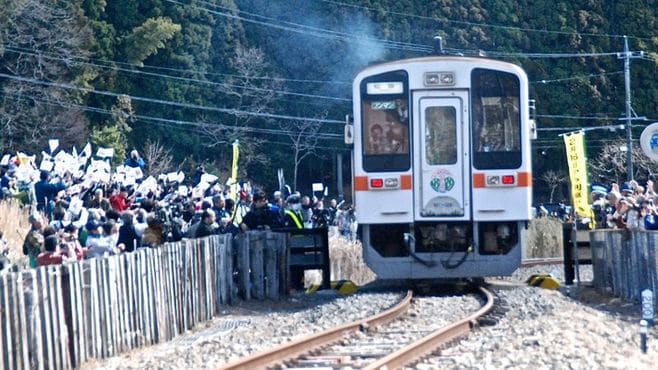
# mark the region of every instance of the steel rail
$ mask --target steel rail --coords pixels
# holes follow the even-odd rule
[[[383,324],[393,320],[406,311],[410,306],[413,293],[409,290],[403,300],[395,306],[376,315],[357,321],[332,328],[316,334],[311,334],[301,338],[278,346],[237,360],[229,363],[219,368],[221,370],[232,370],[243,369],[247,370],[260,369],[265,369],[270,366],[311,351],[317,348],[337,341],[341,339],[345,336],[363,329]]]
[[[539,265],[545,265],[562,264],[564,261],[564,257],[549,257],[545,258],[535,258],[527,259],[522,261],[520,266],[523,267],[531,267]]]
[[[487,301],[478,311],[459,321],[444,327],[427,336],[396,351],[368,365],[364,369],[392,370],[400,368],[432,352],[441,346],[456,338],[467,334],[472,328],[476,319],[487,313],[493,308],[494,300],[493,294],[485,288],[479,287],[481,293],[485,296]]]

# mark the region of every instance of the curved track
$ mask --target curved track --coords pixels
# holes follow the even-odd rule
[[[484,297],[485,303],[480,309],[468,316],[438,329],[422,332],[423,336],[401,348],[398,342],[387,345],[390,340],[380,338],[382,330],[367,330],[371,328],[387,324],[406,312],[411,304],[412,292],[408,291],[406,295],[399,304],[375,316],[340,326],[287,343],[266,351],[255,354],[225,365],[220,369],[261,369],[287,366],[297,368],[324,366],[323,367],[338,368],[346,366],[345,362],[350,362],[350,366],[368,369],[395,369],[414,362],[454,339],[469,332],[478,318],[489,312],[493,306],[493,294],[480,286],[480,294]],[[359,347],[360,343],[378,343],[375,350]],[[354,357],[366,358],[364,366],[355,366]],[[346,347],[350,354],[345,356]]]

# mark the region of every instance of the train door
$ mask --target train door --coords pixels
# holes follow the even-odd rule
[[[468,101],[468,93],[464,91],[441,92],[433,91],[413,92],[415,125],[415,141],[416,145],[414,159],[414,204],[416,221],[451,220],[464,220],[470,218],[470,189],[468,145],[469,134],[467,109]]]

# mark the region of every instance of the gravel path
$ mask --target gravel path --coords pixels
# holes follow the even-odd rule
[[[639,348],[640,305],[626,303],[612,297],[600,296],[582,284],[580,289],[573,287],[568,296],[563,292],[523,286],[522,282],[533,272],[550,272],[561,279],[561,265],[519,269],[512,277],[492,281],[492,287],[504,308],[497,311],[495,325],[481,327],[468,337],[458,341],[439,355],[433,355],[413,367],[423,369],[652,369],[658,368],[658,336],[655,329],[650,330],[649,352],[643,355]],[[284,302],[250,302],[227,308],[223,315],[172,342],[136,350],[110,359],[88,363],[82,368],[125,369],[160,368],[168,369],[213,368],[230,361],[305,334],[368,316],[396,303],[402,295],[393,293],[370,292],[342,298],[331,293],[311,295],[297,295]],[[432,303],[428,306],[439,315],[447,309],[442,303]],[[591,269],[585,265],[580,273],[583,281],[591,280]]]

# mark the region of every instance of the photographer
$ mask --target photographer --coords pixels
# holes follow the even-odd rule
[[[327,228],[329,225],[329,220],[331,217],[330,211],[323,208],[323,204],[321,201],[317,201],[313,206],[312,211],[312,215],[311,219],[313,228]]]
[[[250,210],[246,213],[240,226],[241,230],[244,231],[263,229],[267,230],[278,227],[280,225],[279,216],[270,210],[268,206],[268,200],[265,193],[262,191],[258,191],[253,197],[253,202]]]

